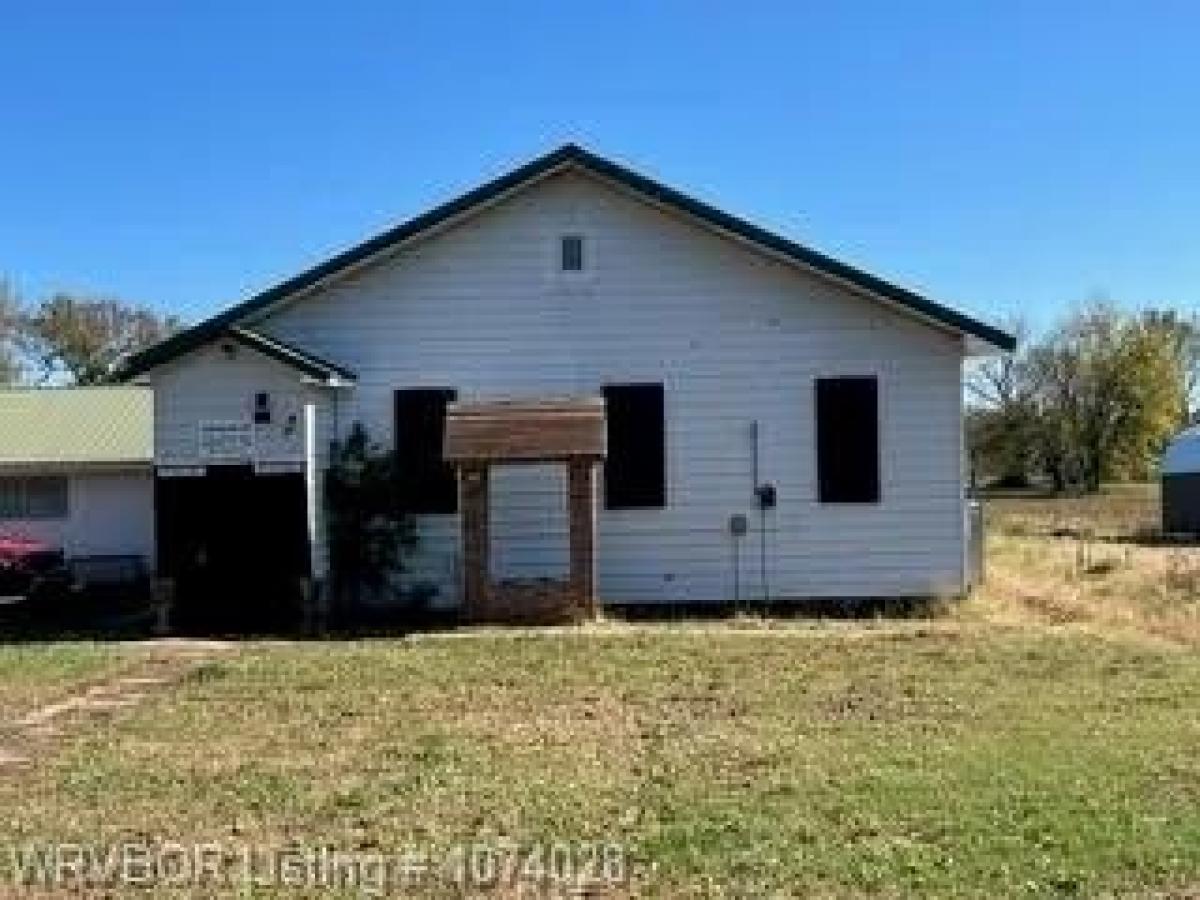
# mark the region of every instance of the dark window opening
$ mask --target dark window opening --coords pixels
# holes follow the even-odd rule
[[[584,268],[584,240],[582,236],[576,235],[568,235],[561,238],[561,253],[560,262],[562,272],[582,272]]]
[[[272,420],[270,394],[266,392],[259,392],[254,395],[254,409],[253,420],[255,424],[265,425],[270,424]]]
[[[404,510],[413,513],[453,513],[457,511],[457,483],[454,467],[443,460],[444,430],[447,404],[456,398],[455,390],[442,388],[403,389],[395,392],[395,440],[399,499]]]
[[[66,519],[69,512],[67,478],[58,476],[0,477],[0,520]]]
[[[821,503],[874,503],[880,501],[880,462],[877,379],[873,377],[819,378],[816,383],[816,406],[818,498]]]
[[[664,400],[664,390],[661,384],[607,385],[603,391],[606,402],[607,434],[607,455],[604,468],[605,508],[610,509],[637,508],[663,508],[666,504],[666,462]]]

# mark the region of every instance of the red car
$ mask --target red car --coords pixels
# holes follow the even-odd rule
[[[46,587],[63,585],[66,576],[65,559],[61,550],[36,539],[21,535],[0,534],[0,600],[24,599],[36,594]]]

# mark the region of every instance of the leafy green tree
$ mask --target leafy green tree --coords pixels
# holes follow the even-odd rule
[[[1194,352],[1194,331],[1182,320],[1167,321],[1156,316],[1145,314],[1125,320],[1120,353],[1114,362],[1128,411],[1123,420],[1124,429],[1116,434],[1112,456],[1100,469],[1101,476],[1127,480],[1143,480],[1151,476],[1167,442],[1188,419]]]
[[[1061,361],[1058,384],[1050,384],[1059,406],[1048,411],[1064,419],[1063,428],[1071,440],[1077,460],[1078,474],[1084,488],[1094,492],[1106,478],[1145,478],[1166,441],[1177,428],[1186,404],[1184,378],[1180,369],[1174,333],[1143,316],[1126,314],[1107,304],[1098,304],[1073,316],[1051,338],[1051,347]]]
[[[1158,332],[1173,355],[1177,379],[1183,384],[1183,405],[1180,411],[1180,424],[1185,426],[1196,423],[1200,388],[1200,322],[1195,315],[1185,315],[1173,309],[1151,309],[1144,312],[1142,318],[1145,327]]]
[[[968,420],[973,460],[1002,482],[1011,483],[1033,476],[1044,477],[1055,489],[1097,490],[1103,480],[1148,478],[1167,439],[1188,419],[1200,356],[1195,322],[1170,311],[1128,313],[1109,303],[1095,303],[1071,315],[1040,340],[1025,343],[1017,355],[987,363],[968,379],[968,396],[973,405]]]

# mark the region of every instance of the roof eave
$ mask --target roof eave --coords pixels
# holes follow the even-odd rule
[[[666,207],[678,209],[718,230],[760,246],[818,273],[850,285],[950,328],[968,337],[975,337],[999,350],[1010,351],[1017,345],[1014,337],[992,326],[914,292],[761,227],[618,164],[576,146],[574,162],[582,165],[588,170],[625,186]]]
[[[327,386],[339,386],[352,385],[356,380],[356,374],[346,367],[323,358],[279,339],[245,327],[236,325],[226,330],[229,336],[246,346],[275,360],[298,370],[311,379]]]
[[[86,459],[56,459],[28,460],[0,459],[0,472],[8,474],[108,474],[124,472],[139,472],[153,468],[153,458],[140,458]]]
[[[989,339],[973,334],[963,334],[964,353],[969,357],[992,356],[1001,353],[1011,353],[1017,349],[1017,341],[1014,335],[999,331]]]

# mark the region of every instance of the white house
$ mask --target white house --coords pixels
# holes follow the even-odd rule
[[[600,479],[596,564],[599,598],[605,604],[700,603],[745,598],[874,597],[961,593],[966,579],[961,368],[970,354],[1010,350],[1014,339],[997,329],[730,215],[569,144],[337,256],[132,358],[123,377],[153,387],[160,566],[167,572],[197,547],[235,567],[276,559],[319,580],[327,575],[321,481],[330,443],[359,421],[404,461],[421,538],[413,579],[433,580],[442,605],[458,604],[463,574],[454,475],[440,458],[447,401],[602,396],[607,399],[607,456]],[[496,470],[491,482],[491,564],[495,578],[559,575],[568,563],[563,474],[551,465]]]
[[[154,554],[153,406],[151,392],[138,386],[60,389],[0,389],[0,536],[31,538],[62,550],[69,557],[118,555],[137,556],[151,564]]]

